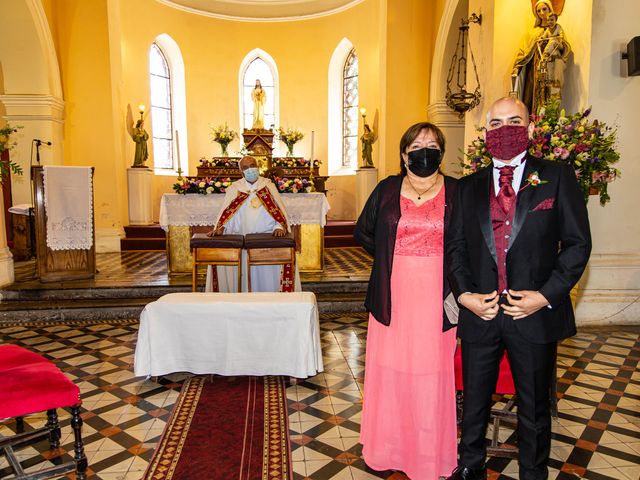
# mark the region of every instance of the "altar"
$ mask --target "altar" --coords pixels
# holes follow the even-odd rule
[[[174,194],[166,193],[161,198],[159,224],[167,234],[167,263],[170,274],[190,273],[192,269],[192,257],[189,245],[193,226],[213,226],[223,203],[224,194]],[[291,226],[299,227],[299,250],[296,259],[300,272],[318,272],[323,270],[324,247],[323,234],[327,213],[330,207],[325,195],[321,193],[281,193]]]

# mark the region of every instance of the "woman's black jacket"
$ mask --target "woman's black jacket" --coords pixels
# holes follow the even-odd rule
[[[356,240],[374,259],[365,304],[366,309],[371,313],[376,320],[385,325],[389,325],[391,320],[391,276],[397,228],[400,217],[400,192],[404,176],[400,175],[388,177],[380,182],[373,191],[358,219],[354,235]],[[454,200],[457,180],[451,177],[445,176],[445,205],[444,224],[445,232],[448,227]],[[446,274],[448,269],[446,263],[443,267],[444,282],[443,287],[443,299],[449,295],[450,289]],[[449,322],[443,308],[443,332],[455,326]]]

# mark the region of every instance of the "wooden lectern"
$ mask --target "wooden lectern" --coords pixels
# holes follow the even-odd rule
[[[37,264],[39,277],[41,282],[56,282],[94,278],[95,274],[95,222],[92,220],[92,232],[93,240],[92,247],[88,250],[52,250],[47,247],[46,212],[45,207],[43,166],[33,166],[31,172],[34,192],[35,223]]]

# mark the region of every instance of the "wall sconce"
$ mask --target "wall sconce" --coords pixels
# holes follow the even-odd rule
[[[627,68],[628,76],[640,76],[640,36],[636,36],[628,43],[626,52],[621,52],[621,58],[627,60]]]
[[[468,19],[462,19],[455,52],[454,52],[448,74],[445,100],[448,106],[453,110],[457,112],[459,117],[462,118],[466,112],[474,108],[479,104],[481,97],[479,78],[475,61],[470,42],[468,48],[475,75],[476,81],[476,87],[473,93],[468,92],[466,83],[467,71],[467,40],[469,24],[474,23],[481,25],[482,15],[477,15],[473,12]],[[451,87],[455,75],[457,91],[453,92]]]

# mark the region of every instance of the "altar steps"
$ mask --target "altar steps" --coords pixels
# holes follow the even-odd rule
[[[166,251],[166,234],[159,224],[153,224],[146,226],[136,226],[130,225],[124,227],[125,233],[125,238],[120,239],[121,251],[127,251],[143,250],[152,251]]]
[[[164,230],[157,224],[147,226],[124,226],[125,236],[120,242],[122,251],[133,251],[137,250],[158,251],[166,251],[166,236]],[[330,248],[351,247],[358,246],[353,237],[353,233],[355,229],[355,221],[347,220],[332,220],[327,222],[324,231],[324,242],[325,248]]]
[[[328,221],[324,229],[324,244],[325,248],[329,248],[352,247],[359,246],[353,236],[356,222],[351,220],[333,220]]]
[[[190,285],[169,286],[71,289],[66,288],[52,289],[1,290],[0,323],[43,321],[69,321],[108,320],[138,318],[145,306],[166,294],[191,291]],[[345,313],[362,311],[366,290],[366,282],[319,282],[303,284],[303,290],[315,291],[320,313]]]

